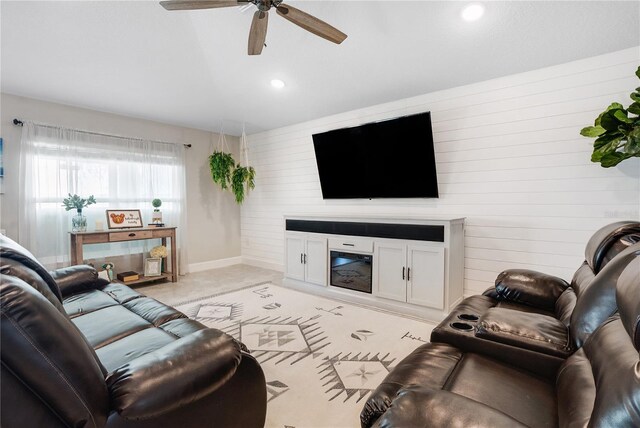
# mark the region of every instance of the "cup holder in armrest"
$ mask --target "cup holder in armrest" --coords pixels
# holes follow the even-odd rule
[[[469,314],[462,314],[458,316],[459,319],[467,321],[478,321],[479,317],[477,315]]]
[[[469,331],[473,330],[473,326],[469,324],[465,323],[457,322],[453,322],[455,323],[451,323],[450,326],[455,329],[465,331]]]

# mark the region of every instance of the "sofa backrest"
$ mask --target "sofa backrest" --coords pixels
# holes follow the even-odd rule
[[[571,339],[576,348],[581,347],[585,341],[598,327],[605,320],[617,312],[618,308],[616,300],[616,284],[621,274],[633,259],[640,257],[640,242],[627,248],[610,261],[592,280],[587,287],[583,288],[577,300],[570,319],[569,329]]]
[[[595,274],[596,274],[619,252],[625,249],[624,245],[620,245],[620,239],[628,235],[640,233],[640,222],[634,221],[621,221],[606,225],[594,233],[588,242],[585,248],[585,259]]]
[[[62,296],[59,288],[56,282],[45,267],[27,250],[6,236],[0,234],[0,267],[2,275],[10,275],[18,277],[22,279],[37,290],[53,303],[53,297],[57,300],[59,308],[62,308]]]
[[[588,288],[591,282],[598,273],[618,254],[630,246],[640,241],[640,222],[623,221],[607,225],[595,232],[589,240],[585,248],[585,260],[573,277],[571,283],[571,288],[579,299],[583,291]]]
[[[587,340],[582,348],[566,360],[558,372],[557,385],[559,420],[559,427],[587,426],[592,427],[640,427],[640,359],[638,350],[640,349],[640,258],[636,257],[626,267],[619,277],[617,283],[616,297],[619,313],[605,321]]]
[[[102,370],[95,358],[95,354],[82,335],[65,314],[60,312],[52,302],[40,292],[17,276],[3,275],[0,279],[0,302],[2,321],[0,325],[0,352],[3,380],[0,384],[0,392],[2,412],[2,426],[48,426],[99,427],[104,426],[109,406],[108,392]]]

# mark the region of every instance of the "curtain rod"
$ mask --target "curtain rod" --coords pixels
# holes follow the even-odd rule
[[[130,140],[143,141],[152,141],[154,140],[146,140],[138,138],[132,138],[113,135],[101,133],[92,132],[88,131],[78,131],[93,135],[104,136],[114,138]],[[23,126],[24,122],[16,118],[13,119],[13,124],[17,126]],[[61,128],[55,126],[38,124],[41,126],[52,128]],[[186,148],[191,148],[193,144],[182,144]],[[169,144],[174,144],[169,142],[159,141],[155,141],[153,142],[157,142]]]

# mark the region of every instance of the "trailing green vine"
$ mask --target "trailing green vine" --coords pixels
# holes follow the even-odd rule
[[[214,182],[220,185],[223,190],[226,190],[231,182],[232,170],[235,164],[235,160],[231,154],[219,151],[214,151],[209,157],[209,164],[212,178]]]
[[[244,201],[245,195],[245,191],[255,188],[255,171],[253,167],[244,167],[239,164],[237,164],[232,174],[231,184],[231,188],[235,196],[236,201],[239,205]]]

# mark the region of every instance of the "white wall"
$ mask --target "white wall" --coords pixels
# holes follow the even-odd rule
[[[240,257],[240,210],[229,192],[222,193],[209,176],[208,156],[211,152],[211,143],[216,144],[219,136],[211,132],[181,127],[26,98],[2,93],[0,99],[0,117],[1,135],[4,139],[4,166],[3,193],[0,197],[1,211],[0,228],[6,229],[7,235],[18,240],[18,205],[19,191],[18,176],[21,128],[12,124],[13,118],[118,135],[180,143],[191,143],[192,147],[186,151],[187,203],[189,229],[188,236],[188,262],[196,268],[216,265],[212,261]],[[229,147],[238,154],[238,137],[227,137]]]
[[[242,258],[248,262],[283,268],[283,214],[387,214],[391,216],[416,215],[427,217],[437,215],[466,216],[465,259],[465,294],[479,293],[491,285],[497,273],[506,268],[526,268],[540,270],[569,279],[582,260],[586,241],[597,228],[614,221],[640,218],[640,159],[632,159],[616,168],[606,169],[590,162],[592,140],[579,136],[579,129],[588,125],[612,100],[630,104],[629,93],[639,85],[634,73],[640,61],[640,49],[634,48],[605,55],[471,85],[450,89],[337,115],[250,136],[250,157],[257,171],[256,188],[241,209]],[[440,199],[371,200],[326,201],[322,199],[311,137],[313,133],[429,110],[432,114]],[[389,149],[403,150],[400,144]]]

